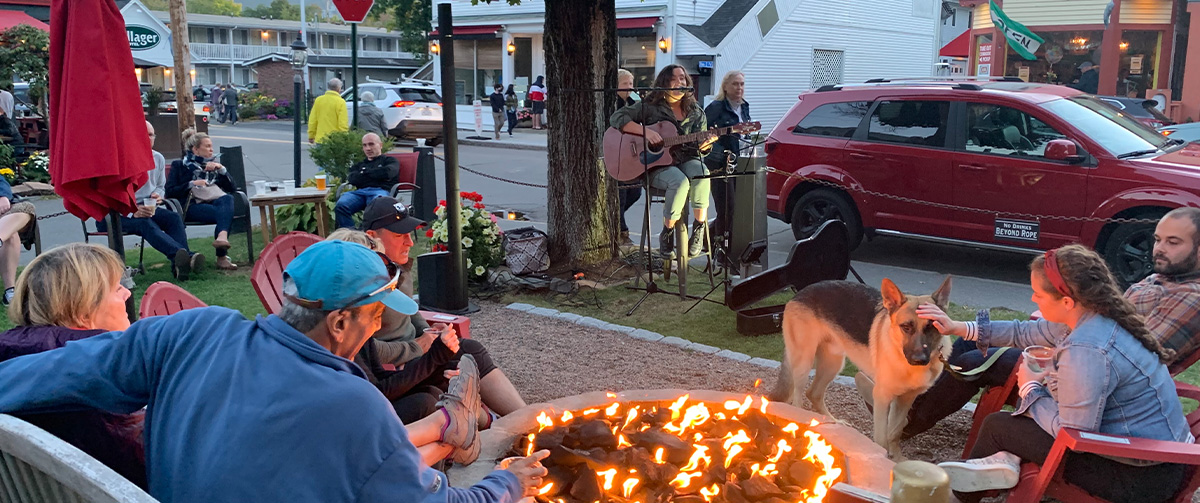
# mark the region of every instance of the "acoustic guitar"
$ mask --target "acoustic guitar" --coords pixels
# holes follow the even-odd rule
[[[676,164],[670,151],[675,147],[688,143],[704,141],[709,138],[733,133],[742,134],[758,131],[761,127],[761,122],[746,122],[686,135],[679,135],[675,126],[670,121],[662,121],[644,127],[657,133],[664,139],[660,145],[644,144],[642,135],[629,134],[615,128],[610,128],[606,131],[603,142],[603,152],[606,169],[612,177],[622,182],[635,180],[643,175],[647,169]]]

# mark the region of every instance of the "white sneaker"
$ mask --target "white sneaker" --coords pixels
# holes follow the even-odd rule
[[[1020,468],[1020,458],[1006,451],[1002,451],[984,458],[971,459],[955,462],[945,462],[937,464],[949,475],[951,489],[960,492],[974,492],[1012,488],[1016,486],[1019,480]]]

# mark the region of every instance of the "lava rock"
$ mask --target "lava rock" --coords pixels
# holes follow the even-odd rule
[[[580,425],[578,432],[578,442],[579,448],[588,449],[598,447],[607,450],[613,450],[617,448],[618,441],[616,435],[612,434],[611,428],[607,423],[601,420],[591,420]]]
[[[595,472],[590,470],[581,470],[578,476],[572,484],[570,491],[570,495],[577,500],[589,502],[602,500],[603,496],[600,487],[598,478]]]
[[[760,501],[770,497],[786,495],[776,484],[757,474],[742,482],[745,495],[749,500]]]
[[[720,494],[723,496],[728,503],[749,503],[741,486],[734,482],[727,482],[723,487]]]

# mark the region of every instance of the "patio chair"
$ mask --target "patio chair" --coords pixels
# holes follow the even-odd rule
[[[157,500],[109,468],[70,444],[31,424],[9,415],[0,414],[0,501],[27,503],[153,503]]]
[[[409,196],[407,201],[411,204],[415,190],[419,188],[416,182],[418,162],[420,156],[420,152],[394,152],[385,154],[390,157],[396,158],[400,166],[397,182],[389,190],[389,196],[398,199],[399,192],[408,192]],[[351,190],[353,186],[349,182],[339,184],[335,191],[335,200],[341,196],[342,194]]]
[[[282,291],[283,271],[291,261],[309,246],[323,239],[318,236],[304,232],[294,231],[277,238],[264,249],[251,272],[251,283],[268,314],[277,314],[282,306]],[[452,326],[461,338],[470,338],[470,321],[468,317],[429,311],[418,311],[428,323],[445,323]]]
[[[140,302],[139,319],[154,316],[161,316],[173,314],[182,310],[203,307],[207,307],[207,304],[197,298],[191,293],[179,286],[169,282],[160,281],[152,284],[147,288]]]
[[[1189,465],[1182,485],[1170,501],[1177,503],[1192,502],[1192,496],[1200,487],[1200,445],[1111,435],[1098,435],[1064,427],[1059,432],[1045,462],[1040,466],[1033,463],[1023,463],[1018,485],[1010,491],[1006,499],[1007,503],[1039,503],[1045,495],[1064,503],[1089,503],[1106,501],[1062,480],[1063,466],[1067,451]],[[1200,400],[1200,388],[1176,381],[1177,394],[1182,398]],[[1193,435],[1200,436],[1200,409],[1186,416]]]
[[[102,237],[107,238],[109,234],[98,230],[92,231],[87,228],[87,220],[81,219],[81,225],[83,230],[85,243],[89,243],[91,237]],[[138,236],[141,238],[139,244],[139,259],[137,267],[138,274],[145,274],[146,270],[144,264],[144,252],[146,245],[144,237]],[[122,235],[127,236],[134,235],[126,232]],[[110,220],[111,216],[106,216],[105,219]],[[111,226],[112,222],[106,222],[107,225]]]
[[[247,241],[248,259],[253,263],[255,259],[253,240],[253,228],[251,218],[249,198],[246,191],[246,182],[242,151],[241,146],[220,148],[220,163],[225,166],[237,191],[233,194],[234,208],[232,225],[230,230],[230,234],[244,233]],[[167,198],[163,199],[171,210],[184,216],[184,201]],[[185,226],[213,225],[205,223],[190,221],[184,218]],[[167,161],[166,174],[169,178],[172,161]]]

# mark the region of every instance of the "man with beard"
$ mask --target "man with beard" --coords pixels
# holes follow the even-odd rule
[[[1183,361],[1200,348],[1200,265],[1197,260],[1200,249],[1200,208],[1185,207],[1170,211],[1158,223],[1155,230],[1153,251],[1154,273],[1125,291],[1125,296],[1145,319],[1147,329],[1165,348],[1176,350],[1176,360],[1167,364]],[[960,380],[947,372],[940,376],[934,386],[918,397],[910,410],[902,439],[911,437],[930,429],[941,419],[959,410],[985,386],[1003,386],[1019,361],[1020,351],[1010,349],[1001,355],[973,381]],[[955,342],[948,362],[964,372],[981,367],[999,348],[978,349],[976,342],[981,333],[991,331],[993,337],[1006,324],[992,325],[987,310],[981,310],[975,321],[966,323],[965,330]],[[1022,338],[1038,333],[1057,336],[1070,329],[1065,325],[1039,320],[1008,325]],[[871,407],[873,382],[864,374],[854,376],[858,390],[869,408]]]

